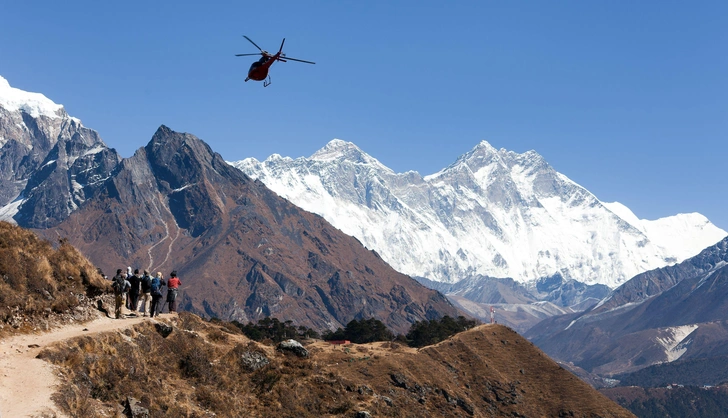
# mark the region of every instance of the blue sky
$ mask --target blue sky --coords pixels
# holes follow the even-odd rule
[[[308,156],[335,137],[352,142],[396,171],[415,170],[426,176],[446,166],[482,140],[513,151],[537,150],[557,169],[605,201],[621,201],[642,218],[651,219],[683,212],[701,212],[717,225],[728,230],[727,164],[728,110],[728,1],[558,1],[510,2],[470,1],[333,1],[185,2],[13,1],[1,5],[0,73],[12,86],[45,94],[98,133],[125,158],[147,143],[160,124],[198,136],[229,161],[253,156],[261,160],[274,153],[295,157]],[[254,57],[234,57],[236,53],[257,52],[241,35],[247,35],[267,51],[276,50],[283,36],[287,38],[284,50],[289,56],[318,62],[315,66],[292,62],[274,64],[271,87],[243,80]]]

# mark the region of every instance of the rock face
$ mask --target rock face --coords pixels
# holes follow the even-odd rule
[[[693,361],[698,366],[703,363],[694,360],[726,356],[728,352],[725,342],[728,337],[728,247],[727,238],[696,256],[677,265],[646,272],[631,279],[597,305],[582,313],[554,317],[543,321],[527,332],[526,336],[547,353],[557,359],[573,363],[587,371],[604,376],[631,373],[655,364]]]
[[[479,275],[502,278],[509,277],[519,282],[530,282],[559,273],[564,279],[615,287],[639,273],[683,261],[728,235],[699,214],[683,214],[654,221],[639,220],[629,209],[618,203],[603,203],[587,190],[554,169],[535,150],[520,154],[502,149],[498,150],[483,141],[440,172],[424,177],[416,172],[396,173],[348,141],[334,140],[310,157],[293,159],[274,155],[262,162],[248,158],[232,164],[300,207],[318,213],[344,232],[358,238],[367,247],[375,250],[398,271],[438,282],[456,282]]]
[[[37,231],[50,237],[64,237],[107,272],[130,265],[152,271],[177,271],[183,283],[179,301],[182,309],[220,318],[247,322],[270,316],[285,318],[316,329],[335,329],[354,319],[376,317],[397,332],[407,332],[412,322],[446,315],[457,316],[457,311],[442,295],[393,270],[375,253],[364,248],[357,240],[342,233],[319,216],[303,211],[228,164],[205,143],[192,135],[174,132],[162,125],[147,145],[120,163],[110,178],[80,207],[56,227]]]

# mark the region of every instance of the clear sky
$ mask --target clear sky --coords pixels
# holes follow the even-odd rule
[[[118,1],[5,1],[0,7],[0,73],[14,87],[45,94],[102,136],[106,143],[127,157],[147,143],[160,124],[197,135],[229,161],[252,157],[263,159],[274,153],[292,157],[309,156],[335,137],[352,142],[397,172],[416,170],[425,175],[439,171],[482,140],[517,153],[535,149],[555,168],[606,201],[620,201],[646,220],[683,212],[699,212],[728,231],[728,1],[427,1]],[[285,52],[292,57],[314,61],[316,65],[291,62],[274,64],[271,72],[273,84],[265,89],[260,82],[242,82],[254,58],[233,55],[258,51],[241,36],[246,34],[267,51],[275,51],[286,36]]]

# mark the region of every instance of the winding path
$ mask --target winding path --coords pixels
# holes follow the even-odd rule
[[[167,262],[170,256],[172,250],[172,246],[179,236],[180,232],[180,228],[179,227],[174,219],[174,216],[172,216],[172,220],[176,226],[177,230],[175,237],[174,238],[170,238],[168,222],[164,218],[159,208],[155,202],[153,202],[154,207],[158,214],[159,218],[164,225],[165,231],[165,236],[161,238],[158,242],[153,245],[147,250],[149,258],[149,267],[146,269],[153,275],[154,260],[152,254],[152,250],[156,247],[161,244],[168,239],[172,239],[171,240],[168,247],[166,256],[164,260],[159,265],[160,268]],[[167,211],[171,214],[169,207],[166,207]]]
[[[141,317],[118,320],[105,317],[100,318],[83,324],[67,325],[42,334],[19,335],[0,340],[0,418],[28,417],[37,416],[43,413],[53,413],[60,417],[64,416],[55,406],[51,399],[56,387],[60,382],[52,364],[35,358],[41,350],[53,343],[80,336],[115,330],[134,325],[150,318]]]

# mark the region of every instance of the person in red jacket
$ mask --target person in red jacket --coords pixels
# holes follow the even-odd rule
[[[181,285],[181,280],[177,276],[177,272],[173,270],[170,274],[170,278],[167,282],[168,291],[167,296],[167,301],[169,305],[169,312],[176,312],[176,299],[178,295],[179,286]]]

